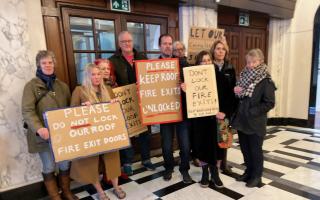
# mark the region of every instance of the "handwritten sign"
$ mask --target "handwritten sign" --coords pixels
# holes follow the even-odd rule
[[[187,108],[188,118],[192,118],[199,117],[215,115],[219,110],[219,106],[217,90],[215,72],[213,65],[198,65],[200,66],[195,66],[183,68],[186,87]]]
[[[50,111],[45,112],[44,116],[50,132],[50,141],[52,149],[56,162],[84,157],[97,154],[104,152],[116,150],[130,146],[130,143],[124,117],[121,109],[120,102],[109,104],[111,103],[106,103],[96,104],[89,106],[74,107]]]
[[[124,86],[115,88],[114,87],[113,91],[115,95],[119,100],[121,104],[125,119],[127,124],[129,135],[131,137],[135,136],[148,130],[147,126],[144,126],[141,121],[141,116],[139,110],[139,108],[137,90],[136,84],[132,84]]]
[[[146,125],[153,124],[161,124],[166,123],[177,122],[182,120],[180,88],[179,84],[180,78],[179,64],[178,59],[174,58],[169,59],[143,60],[136,61],[136,74],[137,78],[138,88],[140,107],[140,111],[142,118],[142,123]]]
[[[209,28],[201,27],[191,27],[189,36],[188,45],[188,61],[191,65],[195,63],[195,58],[198,53],[203,50],[205,50],[209,51],[212,45],[215,41],[219,39],[224,40],[224,29]]]

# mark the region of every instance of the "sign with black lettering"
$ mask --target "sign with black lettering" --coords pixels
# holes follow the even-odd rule
[[[144,60],[136,60],[136,72],[138,88],[140,111],[142,119],[142,123],[146,125],[155,124],[159,124],[175,122],[182,121],[181,98],[181,92],[179,83],[180,81],[180,77],[179,64],[178,59],[174,58],[168,59]]]
[[[191,27],[189,36],[188,45],[188,61],[191,65],[195,63],[195,58],[198,53],[203,50],[205,50],[209,51],[211,47],[214,42],[215,41],[219,39],[224,40],[224,29],[209,28],[203,27]]]
[[[96,104],[89,106],[72,107],[68,108],[49,111],[44,113],[44,118],[50,133],[50,143],[55,158],[55,162],[74,159],[99,154],[105,152],[112,151],[130,146],[130,142],[124,117],[122,112],[120,102],[114,103],[106,103]]]
[[[200,66],[195,66],[183,68],[186,87],[187,110],[188,118],[192,118],[216,115],[219,110],[218,94],[217,91],[216,80],[214,66],[212,65],[198,65]]]
[[[138,100],[137,89],[136,84],[131,84],[126,86],[118,87],[113,89],[115,96],[119,101],[121,104],[124,115],[126,121],[129,134],[130,138],[144,132],[148,130],[147,126],[143,125],[141,121],[141,117],[140,113]]]

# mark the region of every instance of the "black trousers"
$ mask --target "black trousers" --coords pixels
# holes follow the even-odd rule
[[[241,151],[243,155],[244,161],[246,166],[246,170],[245,172],[249,175],[250,179],[259,178],[263,177],[262,176],[263,170],[263,153],[262,148],[264,137],[265,136],[259,136],[255,134],[251,135],[246,134],[242,132],[238,131],[239,140]]]

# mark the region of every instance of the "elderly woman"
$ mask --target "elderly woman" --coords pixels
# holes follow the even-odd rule
[[[218,113],[219,117],[222,119],[226,118],[230,120],[231,115],[234,113],[237,103],[235,95],[233,89],[236,83],[236,77],[235,70],[232,64],[228,62],[228,58],[229,48],[227,44],[224,40],[216,40],[213,44],[211,48],[210,52],[213,58],[213,64],[214,62],[217,84],[219,100],[219,107],[220,113]],[[218,159],[218,167],[226,174],[232,174],[231,168],[227,166],[227,149],[222,149],[220,154],[217,155]]]
[[[238,133],[240,145],[246,167],[245,173],[237,178],[238,181],[245,181],[247,187],[256,187],[261,185],[261,180],[263,169],[263,152],[262,148],[264,137],[266,133],[267,116],[267,112],[273,108],[275,104],[275,92],[276,88],[267,70],[267,66],[264,62],[264,57],[263,52],[259,49],[251,49],[246,56],[246,66],[240,74],[240,79],[237,83],[237,85],[234,89],[235,94],[240,100],[238,109],[232,122],[233,127],[238,130]]]
[[[68,200],[79,199],[71,193],[70,188],[69,170],[70,162],[66,161],[55,163],[54,157],[50,148],[48,140],[50,135],[49,130],[44,126],[43,112],[53,109],[61,108],[69,106],[70,94],[68,86],[64,83],[56,78],[54,71],[56,62],[54,54],[50,51],[43,50],[38,52],[36,56],[36,64],[37,66],[36,77],[29,81],[24,88],[22,100],[22,115],[28,127],[27,135],[28,147],[30,153],[38,153],[40,157],[43,166],[42,171],[44,182],[50,198],[53,200],[61,200],[61,197]],[[62,190],[62,194],[60,196],[56,180],[55,171],[55,167],[59,168],[59,180]]]
[[[112,152],[106,153],[99,156],[94,156],[80,159],[72,162],[71,171],[71,177],[77,181],[86,184],[93,184],[96,189],[98,193],[98,198],[101,200],[109,200],[101,186],[99,178],[99,163],[100,161],[104,162],[105,172],[108,176],[112,183],[114,188],[113,193],[120,199],[126,198],[126,193],[119,187],[118,182],[118,177],[121,171],[120,164],[119,151],[114,151]],[[97,103],[109,101],[113,101],[114,95],[112,91],[110,86],[106,86],[103,84],[102,73],[100,69],[97,65],[93,64],[88,64],[85,69],[84,81],[82,86],[76,87],[72,94],[71,102],[71,106],[77,106],[84,105],[88,106],[92,104]]]

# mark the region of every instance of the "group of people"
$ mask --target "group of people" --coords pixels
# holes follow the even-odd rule
[[[219,175],[219,169],[228,174],[232,173],[230,168],[227,164],[227,150],[219,147],[217,143],[217,122],[229,118],[233,127],[238,130],[240,144],[246,167],[245,173],[236,179],[240,181],[246,181],[248,187],[254,187],[261,184],[263,165],[262,143],[266,130],[267,113],[275,104],[274,95],[275,87],[265,65],[262,51],[258,49],[250,50],[246,57],[247,64],[237,81],[234,67],[228,61],[229,45],[223,40],[216,40],[210,51],[201,51],[197,56],[195,65],[212,64],[215,70],[219,102],[219,112],[214,116],[203,117],[188,119],[186,111],[186,98],[185,93],[188,89],[188,85],[184,83],[182,68],[190,66],[185,56],[185,45],[179,41],[173,41],[173,37],[168,34],[164,34],[159,37],[160,58],[179,58],[181,80],[183,121],[179,122],[160,125],[161,142],[164,165],[163,179],[167,182],[171,180],[175,164],[173,153],[173,136],[176,132],[180,153],[180,160],[179,169],[184,183],[192,183],[193,181],[189,173],[190,166],[189,161],[192,156],[196,164],[202,168],[202,177],[199,183],[203,187],[208,187],[210,180],[217,187],[224,187]],[[108,59],[98,59],[94,62],[86,65],[82,85],[75,88],[71,96],[68,86],[57,78],[54,72],[56,62],[54,54],[49,51],[39,51],[36,57],[37,72],[34,78],[25,85],[22,101],[22,111],[23,117],[28,127],[27,139],[30,153],[38,153],[43,165],[42,172],[45,185],[51,199],[56,200],[64,199],[73,200],[78,199],[70,190],[70,177],[76,181],[86,184],[93,184],[97,191],[98,198],[102,200],[110,199],[103,190],[99,178],[101,172],[113,185],[113,194],[120,199],[126,198],[126,193],[118,184],[118,178],[122,173],[120,168],[127,175],[133,175],[132,165],[134,152],[132,147],[118,151],[109,152],[101,155],[56,163],[48,142],[50,131],[45,127],[42,113],[50,109],[62,108],[70,106],[88,106],[95,103],[110,101],[116,101],[112,88],[136,83],[135,60],[144,60],[148,58],[133,48],[134,44],[132,34],[127,31],[119,33],[118,40],[119,50]],[[136,137],[140,149],[142,165],[149,170],[156,170],[150,159],[150,134],[151,130],[149,126],[147,131]],[[58,177],[61,194],[56,180],[56,166],[59,170]]]

